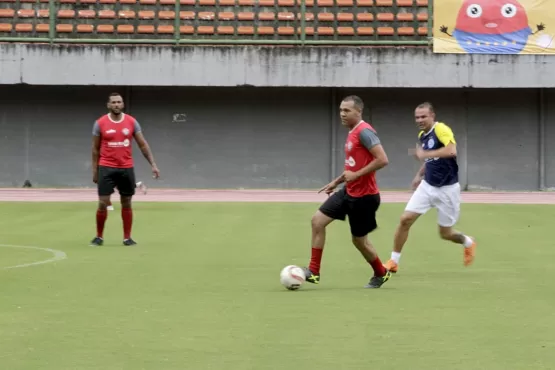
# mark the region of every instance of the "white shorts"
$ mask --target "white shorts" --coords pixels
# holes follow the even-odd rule
[[[439,187],[435,187],[422,180],[420,184],[415,191],[406,206],[405,211],[421,214],[425,214],[430,208],[437,208],[438,212],[438,225],[445,227],[451,227],[457,222],[460,214],[460,183]]]

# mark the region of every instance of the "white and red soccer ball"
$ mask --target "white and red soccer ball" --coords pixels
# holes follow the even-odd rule
[[[299,289],[301,285],[305,282],[305,273],[302,268],[295,265],[288,265],[281,270],[280,277],[280,282],[286,289],[291,290],[295,290]]]

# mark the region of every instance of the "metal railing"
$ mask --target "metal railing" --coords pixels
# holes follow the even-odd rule
[[[181,5],[179,0],[175,1],[174,9],[175,13],[173,38],[160,39],[132,38],[72,38],[58,37],[56,30],[57,10],[56,0],[49,0],[49,28],[48,37],[20,37],[16,36],[0,37],[0,42],[48,43],[53,44],[155,44],[178,45],[207,44],[217,44],[224,45],[228,44],[243,45],[261,44],[266,45],[346,45],[370,46],[431,45],[433,37],[433,1],[429,0],[427,9],[428,13],[427,22],[427,33],[426,40],[390,40],[362,39],[356,40],[348,39],[340,40],[336,38],[331,40],[307,39],[306,24],[306,0],[301,0],[300,9],[300,34],[298,39],[283,39],[219,38],[183,38],[180,30],[181,22],[180,15]]]

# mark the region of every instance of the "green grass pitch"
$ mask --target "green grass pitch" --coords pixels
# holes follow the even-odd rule
[[[369,290],[362,288],[373,272],[351,244],[347,224],[339,222],[330,225],[322,266],[321,285],[304,284],[299,291],[286,291],[279,283],[279,271],[287,264],[307,265],[310,254],[310,220],[317,203],[135,203],[134,239],[139,243],[136,247],[123,247],[119,206],[108,215],[104,246],[96,249],[87,245],[94,235],[94,203],[1,203],[0,244],[49,248],[66,252],[67,259],[51,263],[12,269],[5,268],[52,258],[52,254],[42,250],[0,247],[0,368],[8,370],[122,369],[253,370],[313,369],[322,370],[352,369],[461,370],[552,369],[555,364],[555,248],[553,234],[553,206],[463,204],[459,229],[478,238],[476,263],[468,268],[463,267],[461,246],[439,240],[433,210],[415,224],[402,257],[400,271],[380,289]],[[390,256],[393,233],[404,204],[383,204],[379,212],[379,229],[371,235],[384,263]]]

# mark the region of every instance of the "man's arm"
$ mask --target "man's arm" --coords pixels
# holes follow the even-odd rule
[[[100,147],[100,141],[101,137],[100,128],[97,121],[94,122],[93,128],[92,135],[93,133],[92,150],[92,165],[93,171],[97,170],[98,166]]]
[[[143,135],[141,126],[140,125],[136,120],[135,122],[134,133],[134,137],[144,157],[145,157],[152,167],[156,167],[156,163],[155,163],[153,155],[147,142]]]
[[[438,138],[445,147],[435,150],[425,151],[424,158],[445,158],[456,157],[457,153],[456,142],[452,130],[446,125],[442,123],[438,123],[435,128],[435,133]]]
[[[346,181],[345,180],[344,174],[339,175],[341,176],[338,176],[338,177],[331,182],[335,184],[335,186],[336,186],[341,184]]]
[[[448,145],[439,149],[435,150],[430,150],[425,151],[423,155],[423,159],[428,158],[447,158],[456,157],[457,153],[456,144],[452,143],[449,143]]]
[[[379,138],[376,133],[371,130],[367,128],[361,131],[359,138],[361,142],[366,148],[374,156],[374,160],[366,166],[361,169],[357,172],[358,178],[372,172],[374,172],[388,165],[389,161],[384,149]]]
[[[420,178],[424,177],[425,173],[425,163],[423,163],[421,167],[418,171],[415,177],[420,177]]]

